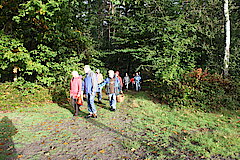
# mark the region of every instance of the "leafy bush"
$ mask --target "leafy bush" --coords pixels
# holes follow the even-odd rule
[[[224,108],[231,109],[235,109],[239,108],[239,96],[238,98],[240,85],[233,81],[228,79],[224,79],[221,75],[215,73],[211,74],[206,70],[203,72],[201,68],[184,75],[179,81],[171,82],[172,83],[166,82],[159,82],[157,88],[155,88],[155,93],[159,93],[160,98],[163,102],[168,104],[173,107],[193,107],[205,111],[220,110]]]
[[[51,101],[52,99],[51,95],[49,94],[49,90],[38,85],[33,83],[27,82],[20,78],[18,81],[14,82],[0,83],[0,109],[1,110],[5,111],[14,110],[15,108],[26,107],[31,107],[37,105],[41,105],[41,103],[43,103]]]
[[[61,86],[62,85],[56,85],[52,88],[51,89],[51,93],[53,102],[55,102],[59,104],[64,104],[68,102],[68,97],[70,97],[69,92],[69,88]]]

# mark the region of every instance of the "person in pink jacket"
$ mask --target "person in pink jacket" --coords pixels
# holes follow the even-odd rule
[[[76,103],[78,98],[81,98],[82,92],[82,76],[79,75],[77,71],[73,71],[72,74],[73,77],[72,78],[70,84],[70,95],[71,103],[74,109],[74,116],[78,116],[79,110],[80,105]]]

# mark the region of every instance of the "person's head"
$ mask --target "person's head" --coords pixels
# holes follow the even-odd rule
[[[137,71],[136,74],[137,77],[139,75]]]
[[[84,72],[87,73],[91,70],[89,65],[85,65],[84,68]]]
[[[119,75],[119,71],[116,71],[115,73],[118,77]]]
[[[127,76],[128,76],[128,73],[124,74]]]
[[[100,72],[99,68],[98,70],[97,68],[96,73],[99,74]]]
[[[79,77],[79,75],[77,71],[73,71],[72,74],[73,77]]]
[[[113,78],[114,76],[114,71],[113,70],[109,70],[108,73],[110,78]]]

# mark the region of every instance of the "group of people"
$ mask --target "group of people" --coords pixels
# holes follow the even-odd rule
[[[78,116],[79,111],[79,107],[83,104],[82,103],[78,103],[79,100],[83,102],[83,94],[85,95],[88,107],[88,110],[89,114],[85,117],[88,118],[97,118],[97,111],[96,107],[94,103],[95,96],[97,95],[98,101],[98,103],[102,103],[102,90],[105,85],[106,89],[106,94],[107,94],[109,98],[110,110],[112,111],[116,111],[117,95],[121,94],[123,89],[127,90],[129,89],[129,85],[131,82],[132,86],[137,90],[135,91],[140,91],[141,85],[140,87],[141,78],[138,72],[135,74],[137,75],[130,79],[127,73],[126,72],[126,76],[122,79],[118,71],[114,72],[113,70],[109,70],[108,73],[108,78],[104,79],[102,74],[101,74],[99,69],[96,70],[95,74],[91,69],[89,65],[85,65],[84,67],[84,71],[86,75],[84,79],[81,75],[79,75],[77,71],[73,71],[72,74],[72,78],[70,84],[70,97],[72,105],[74,108],[74,116]]]
[[[129,84],[131,84],[131,88],[137,91],[140,91],[141,87],[141,83],[142,79],[140,76],[140,72],[137,72],[135,75],[134,73],[132,78],[129,77],[127,73],[126,74],[124,78],[123,77],[123,82],[125,90],[126,92],[129,88]]]

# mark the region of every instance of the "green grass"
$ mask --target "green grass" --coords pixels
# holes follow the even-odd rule
[[[0,111],[9,111],[28,107],[32,107],[38,105],[38,106],[42,103],[49,101],[53,100],[52,99],[51,95],[49,94],[49,90],[35,84],[29,83],[24,84],[16,82],[10,82],[6,83],[0,83]]]
[[[239,155],[240,145],[239,111],[226,112],[228,114],[220,113],[205,113],[203,112],[185,109],[176,110],[172,110],[166,106],[163,106],[159,104],[155,104],[150,98],[147,98],[147,94],[143,93],[139,93],[130,96],[129,98],[132,105],[128,104],[131,108],[129,111],[133,117],[132,127],[130,130],[134,131],[138,138],[135,140],[148,147],[148,151],[154,153],[156,157],[165,155],[168,157],[178,158],[185,155],[200,157],[209,157],[219,155],[226,157],[230,156],[235,159]],[[129,148],[133,147],[130,143]]]
[[[19,149],[26,147],[29,144],[33,144],[37,142],[44,145],[53,144],[59,146],[55,149],[50,150],[47,154],[52,155],[56,153],[67,151],[67,147],[71,147],[71,139],[78,138],[75,133],[77,127],[100,128],[103,130],[111,131],[117,141],[121,138],[123,147],[130,152],[135,152],[136,156],[140,152],[145,153],[147,159],[184,159],[190,157],[201,158],[209,158],[221,155],[221,158],[237,158],[239,151],[240,138],[239,111],[232,111],[226,110],[222,112],[214,113],[207,113],[190,109],[172,109],[165,105],[160,104],[150,97],[150,93],[138,92],[130,92],[126,94],[124,103],[117,103],[117,112],[110,112],[107,96],[104,96],[104,104],[97,105],[99,118],[94,120],[88,120],[83,118],[87,113],[86,101],[79,116],[77,125],[66,127],[65,123],[71,124],[72,120],[72,107],[67,103],[50,103],[51,97],[46,90],[40,89],[42,93],[37,94],[39,98],[32,101],[32,97],[36,96],[36,92],[28,95],[28,99],[23,99],[23,95],[19,91],[14,89],[10,84],[0,86],[0,88],[6,88],[0,92],[0,107],[4,112],[10,107],[11,112],[1,113],[0,118],[1,121],[0,126],[3,130],[0,135],[0,151],[4,151],[4,148],[13,146]],[[0,159],[5,159],[11,157],[17,158],[18,154],[12,151],[10,156],[6,153],[0,155]],[[106,132],[95,132],[94,137],[100,136]],[[34,157],[37,159],[43,153],[35,153]],[[8,97],[15,97],[18,95],[19,99],[12,99]],[[31,157],[23,157],[26,159],[34,159]],[[44,99],[39,103],[36,101],[40,99]],[[65,100],[63,95],[62,102]],[[29,103],[31,99],[32,103]]]

